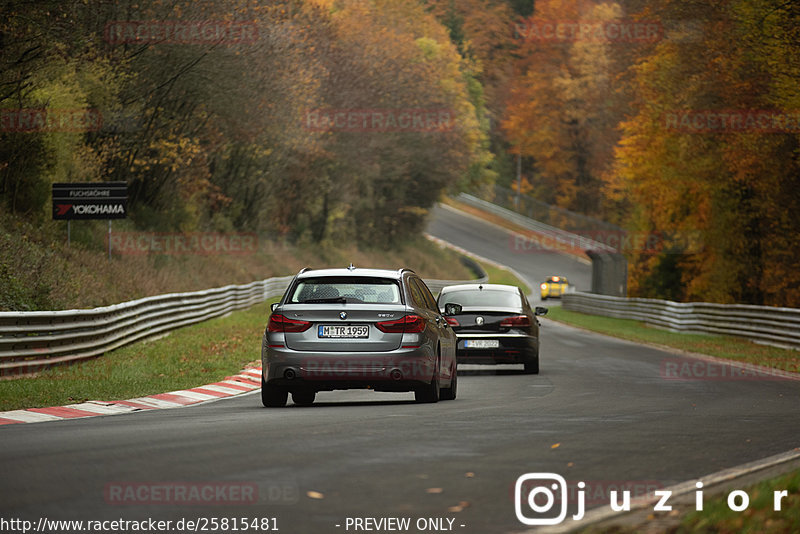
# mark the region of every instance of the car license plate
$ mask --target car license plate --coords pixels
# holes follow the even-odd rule
[[[492,348],[499,348],[499,340],[464,340],[464,348],[479,348],[483,349]]]
[[[323,338],[365,338],[369,337],[369,327],[366,325],[320,325],[318,328],[318,337]]]

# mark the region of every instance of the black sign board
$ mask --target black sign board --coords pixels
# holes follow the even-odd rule
[[[127,185],[125,181],[114,182],[54,183],[52,187],[53,215],[53,220],[79,220],[96,219],[105,220],[127,218]]]

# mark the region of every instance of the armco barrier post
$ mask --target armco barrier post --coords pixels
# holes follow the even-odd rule
[[[611,253],[610,256],[614,266],[613,271],[614,275],[613,278],[613,293],[608,293],[616,296],[623,297],[627,297],[627,260],[624,255],[617,253]]]
[[[592,261],[592,287],[591,292],[597,294],[623,297],[627,296],[627,261],[622,254],[595,250],[587,250],[586,253]]]

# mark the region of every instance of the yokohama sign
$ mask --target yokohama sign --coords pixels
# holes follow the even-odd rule
[[[84,182],[82,183],[54,183],[52,191],[53,201],[53,219],[58,220],[85,219],[121,219],[127,217],[127,186],[125,182]]]

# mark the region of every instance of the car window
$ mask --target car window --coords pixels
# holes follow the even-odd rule
[[[531,307],[528,300],[527,301],[527,297],[520,291],[519,295],[522,301],[524,309],[531,309]]]
[[[394,280],[369,277],[319,277],[317,278],[304,278],[298,282],[287,302],[292,303],[301,303],[340,298],[344,297],[348,303],[364,303],[397,304],[401,303],[399,284]]]
[[[471,289],[469,290],[460,290],[443,293],[439,299],[439,307],[442,308],[448,303],[456,303],[466,307],[486,306],[491,307],[513,307],[520,308],[522,305],[519,294],[507,291],[502,291],[486,289],[483,290]]]
[[[411,296],[413,306],[420,308],[426,308],[427,306],[424,296],[414,278],[410,278],[408,286]]]
[[[413,282],[418,285],[419,290],[423,298],[425,303],[425,307],[429,308],[430,310],[438,312],[438,308],[436,302],[429,289],[424,283],[421,279],[414,279]]]

